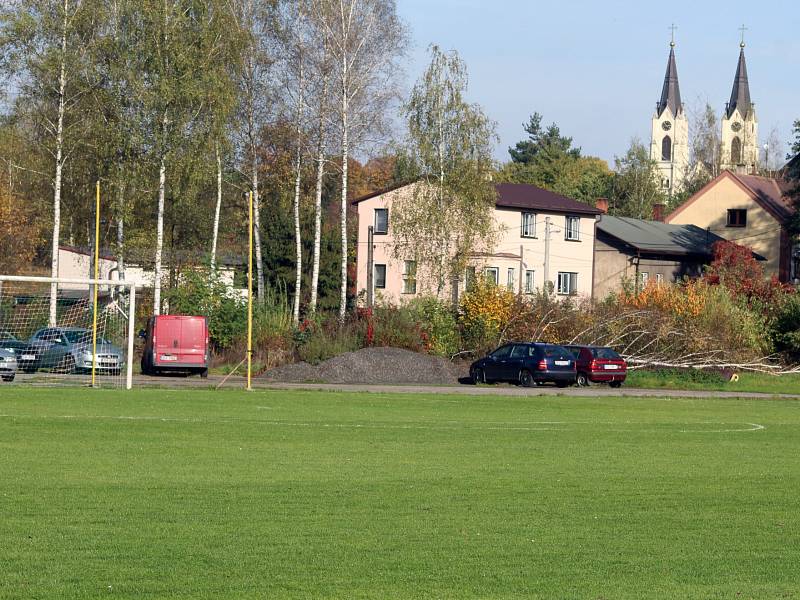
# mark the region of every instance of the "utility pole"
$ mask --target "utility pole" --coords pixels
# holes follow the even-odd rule
[[[374,298],[374,246],[373,242],[374,230],[374,226],[368,226],[367,246],[367,307],[370,308],[373,306]]]
[[[520,252],[519,257],[520,255],[519,268],[519,280],[518,293],[521,295],[523,292],[523,281],[525,276],[524,263],[524,254],[523,256],[524,249],[523,245],[520,245]]]
[[[549,281],[550,253],[550,218],[549,216],[545,218],[545,241],[544,258],[543,289],[547,291],[547,285]]]

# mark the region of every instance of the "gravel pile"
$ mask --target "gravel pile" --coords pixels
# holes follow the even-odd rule
[[[302,362],[283,366],[266,372],[263,377],[272,381],[359,384],[457,384],[459,377],[464,377],[463,366],[458,366],[441,357],[436,357],[396,348],[382,347],[380,348],[367,348],[343,354],[323,362],[315,366]]]

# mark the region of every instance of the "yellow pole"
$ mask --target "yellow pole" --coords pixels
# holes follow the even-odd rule
[[[252,358],[252,301],[253,291],[252,280],[253,262],[252,258],[253,252],[253,192],[249,192],[249,243],[248,266],[248,303],[247,348],[247,390],[251,390]]]
[[[93,319],[92,342],[92,375],[91,382],[93,388],[96,383],[96,363],[97,335],[97,319],[98,297],[98,287],[96,283],[93,286]],[[94,276],[95,281],[99,279],[99,246],[100,224],[100,181],[96,182],[96,210],[95,221]]]

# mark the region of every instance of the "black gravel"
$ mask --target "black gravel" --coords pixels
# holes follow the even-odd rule
[[[464,377],[464,365],[455,364],[445,358],[432,356],[396,348],[380,347],[363,349],[340,355],[314,366],[304,362],[285,365],[266,372],[262,377],[270,381],[300,383],[306,382],[350,384],[424,384],[433,385],[458,383],[459,377]]]

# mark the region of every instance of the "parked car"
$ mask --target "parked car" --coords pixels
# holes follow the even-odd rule
[[[168,315],[157,315],[149,318],[146,329],[139,332],[139,337],[144,338],[145,344],[141,361],[142,374],[153,375],[171,372],[191,374],[195,373],[207,378],[210,359],[208,327],[206,317],[202,316]]]
[[[18,339],[17,337],[7,330],[0,330],[0,348],[14,350],[17,355],[22,350],[27,347],[28,343],[26,341]]]
[[[27,374],[41,368],[52,369],[64,373],[75,373],[91,371],[93,364],[92,348],[93,342],[92,330],[80,328],[64,328],[55,327],[39,329],[18,356],[19,368]],[[96,340],[96,358],[95,367],[98,372],[120,375],[124,359],[122,351],[106,338],[98,336]]]
[[[0,378],[6,382],[10,382],[14,380],[16,375],[18,365],[15,350],[1,346],[0,347]]]
[[[504,381],[517,382],[526,387],[551,381],[561,388],[576,382],[576,368],[574,356],[566,349],[557,345],[537,342],[529,343],[507,343],[498,348],[485,357],[473,363],[470,368],[470,375],[473,383],[486,383],[494,381]]]
[[[606,347],[574,345],[565,346],[575,355],[577,370],[576,382],[578,386],[587,386],[591,383],[607,383],[612,387],[619,388],[626,379],[627,367],[626,361],[616,352],[612,348]]]

